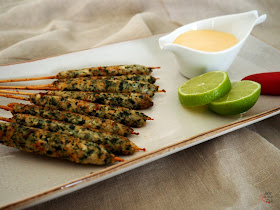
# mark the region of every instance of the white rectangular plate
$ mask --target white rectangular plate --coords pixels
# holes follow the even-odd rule
[[[160,78],[156,84],[167,91],[167,93],[157,93],[154,99],[154,106],[142,112],[155,119],[152,121],[148,121],[145,127],[135,130],[141,134],[137,136],[128,137],[140,147],[146,147],[147,152],[138,152],[132,156],[122,157],[127,161],[112,165],[99,167],[90,165],[80,165],[61,160],[38,156],[0,145],[0,207],[19,207],[31,205],[54,198],[119,174],[181,150],[256,122],[280,113],[279,96],[262,96],[253,108],[243,115],[224,117],[214,114],[205,107],[188,109],[181,106],[178,100],[177,93],[178,86],[187,80],[178,73],[178,67],[174,55],[159,49],[157,41],[159,36],[153,37],[119,43],[94,49],[87,50],[36,61],[0,67],[0,79],[42,76],[55,75],[58,71],[93,66],[127,64],[139,64],[147,66],[161,66],[160,70],[154,70],[153,76]],[[239,80],[245,76],[253,73],[274,71],[278,70],[280,62],[280,51],[251,36],[228,72],[231,80]],[[52,81],[45,81],[22,82],[15,83],[12,85],[39,84],[46,84]],[[0,104],[5,105],[12,102],[20,102],[16,100],[0,98]],[[9,112],[1,110],[0,116],[11,117]]]

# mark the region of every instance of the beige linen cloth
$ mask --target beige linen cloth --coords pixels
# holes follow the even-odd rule
[[[241,209],[253,208],[260,209],[269,208],[280,209],[280,115],[271,118],[167,157],[86,188],[33,207],[32,209],[196,209],[222,209],[226,208]],[[31,60],[99,46],[153,35],[168,32],[183,24],[210,17],[248,11],[255,9],[259,10],[260,14],[266,13],[268,17],[267,21],[254,29],[253,34],[271,45],[280,48],[280,4],[279,0],[255,1],[228,1],[178,0],[138,1],[112,0],[108,1],[92,0],[2,0],[0,4],[0,64],[7,64]],[[266,193],[270,193],[273,201],[269,204],[263,202],[260,197]]]

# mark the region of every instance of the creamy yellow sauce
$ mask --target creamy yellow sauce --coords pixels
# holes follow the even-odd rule
[[[190,48],[202,51],[213,52],[221,51],[231,47],[239,42],[238,41],[237,39],[233,34],[222,32],[211,30],[192,30],[187,32],[186,32],[178,36],[173,43],[176,44],[182,45]]]

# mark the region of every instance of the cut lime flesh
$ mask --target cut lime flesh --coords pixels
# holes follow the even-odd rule
[[[261,88],[261,84],[251,81],[240,81],[238,82],[232,82],[232,88],[230,92],[218,99],[212,102],[208,105],[211,110],[221,115],[233,115],[242,113],[247,111],[254,106],[254,105],[257,101],[260,95]]]
[[[217,99],[229,92],[231,88],[231,84],[228,76],[226,72],[220,71],[213,71],[201,75],[191,79],[187,81],[179,87],[178,92],[179,99],[182,105],[189,107],[190,106],[200,106],[208,104],[212,101]]]

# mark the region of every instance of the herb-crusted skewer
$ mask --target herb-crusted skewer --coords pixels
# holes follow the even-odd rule
[[[131,109],[136,109],[136,110],[149,108],[149,107],[153,106],[153,104],[152,100],[148,95],[139,93],[111,93],[93,92],[71,91],[49,91],[45,94],[58,96],[71,98],[96,103],[108,105],[118,106],[125,107]]]
[[[158,86],[156,86],[152,84],[144,82],[139,82],[127,80],[89,80],[86,78],[79,78],[77,79],[71,79],[62,81],[58,80],[53,82],[53,86],[59,90],[68,90],[84,91],[101,92],[122,93],[143,93],[149,95],[151,98],[154,94],[154,93],[158,91]]]
[[[39,93],[42,94],[51,95],[64,97],[76,99],[96,103],[108,105],[119,106],[137,110],[149,108],[149,107],[153,106],[153,102],[151,98],[147,95],[146,94],[134,93],[110,93],[94,92],[72,91],[49,91],[44,93]],[[23,95],[32,95],[33,93],[28,92],[24,92],[4,90],[0,90],[0,93],[9,93]]]
[[[36,105],[41,106],[47,106],[53,109],[57,109],[65,111],[76,112],[76,113],[85,114],[89,115],[113,120],[116,122],[129,126],[134,127],[140,127],[144,126],[147,120],[151,120],[151,118],[140,112],[121,107],[117,107],[106,105],[97,104],[79,100],[66,98],[58,96],[45,95],[41,94],[34,94],[29,96],[29,98],[11,95],[1,94],[0,95],[1,96],[9,98],[13,98],[30,101]]]
[[[102,165],[112,163],[116,161],[124,161],[121,159],[116,157],[103,146],[95,143],[83,140],[66,135],[52,132],[46,131],[42,129],[28,127],[20,125],[13,123],[0,123],[0,143],[10,147],[14,147],[26,152],[31,152],[33,153],[56,158],[69,160],[69,161],[82,164],[89,164]]]
[[[126,136],[130,134],[139,134],[134,132],[132,128],[108,119],[101,118],[90,116],[83,115],[71,112],[56,110],[58,109],[52,109],[46,106],[44,107],[33,105],[27,104],[23,104],[13,103],[6,106],[0,106],[0,108],[5,110],[10,111],[14,114],[20,113],[25,114],[29,114],[43,118],[57,120],[82,126],[85,126],[91,129],[96,129],[101,130],[123,136]]]
[[[34,127],[50,131],[68,135],[73,136],[80,139],[95,142],[93,143],[101,144],[105,146],[105,148],[109,150],[115,154],[122,154],[124,155],[133,154],[135,151],[140,149],[135,144],[125,137],[94,129],[90,129],[86,127],[82,126],[78,126],[76,125],[54,120],[46,119],[39,117],[31,115],[23,114],[15,114],[11,119],[5,118],[0,117],[0,120],[16,123],[29,127]]]
[[[145,82],[153,84],[155,83],[157,79],[154,77],[150,75],[140,75],[132,74],[130,75],[112,76],[99,76],[85,77],[88,80],[99,80],[103,79],[108,80],[128,80],[141,82]],[[64,81],[69,79],[59,79],[60,82]],[[74,79],[79,79],[84,77],[78,77]]]
[[[72,79],[60,81],[59,80],[55,81],[51,84],[43,85],[17,86],[0,86],[0,89],[14,89],[37,90],[59,90],[64,91],[62,90],[75,91],[107,92],[116,93],[141,93],[146,94],[151,97],[154,96],[154,92],[165,92],[165,90],[158,90],[158,86],[149,83],[143,82],[139,82],[127,80],[88,80],[85,78],[79,78],[77,79]]]
[[[26,78],[14,79],[0,80],[0,83],[12,82],[25,81],[37,80],[50,79],[61,79],[74,78],[81,77],[102,76],[114,76],[129,75],[133,74],[140,75],[149,75],[152,71],[152,70],[160,67],[147,67],[140,65],[119,65],[115,66],[105,66],[86,68],[77,70],[73,70],[63,71],[54,76],[50,76],[33,78]]]
[[[74,70],[63,71],[57,74],[57,78],[72,78],[79,77],[100,76],[116,76],[134,74],[138,75],[139,74],[147,74],[145,75],[151,74],[152,70],[160,67],[147,67],[140,65],[119,65],[117,66],[110,66],[96,67]]]

